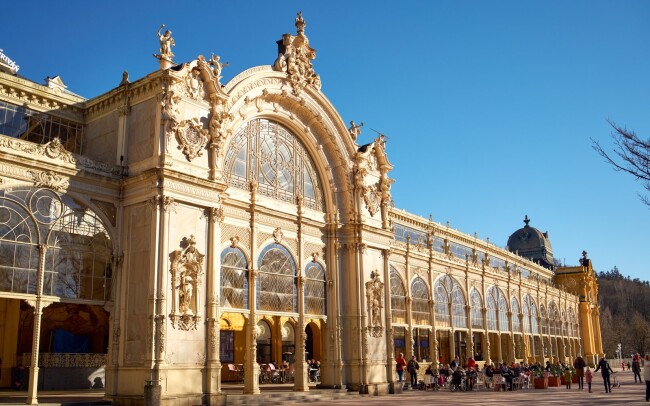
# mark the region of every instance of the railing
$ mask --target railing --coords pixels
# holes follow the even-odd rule
[[[98,368],[106,365],[107,361],[107,355],[99,353],[39,353],[39,368],[69,368],[73,367],[92,368]],[[31,366],[32,353],[23,353],[22,358],[22,362],[25,367]]]

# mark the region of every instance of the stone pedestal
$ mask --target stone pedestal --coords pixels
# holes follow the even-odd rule
[[[144,401],[145,406],[159,406],[161,403],[161,385],[157,384],[153,384],[153,383],[149,381],[145,384],[144,391],[144,397],[145,403]]]

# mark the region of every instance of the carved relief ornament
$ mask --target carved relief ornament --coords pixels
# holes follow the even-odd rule
[[[182,250],[173,251],[170,255],[171,259],[171,268],[173,292],[172,306],[173,310],[170,315],[170,319],[173,327],[177,326],[181,330],[197,329],[197,323],[200,319],[200,292],[201,278],[203,274],[203,260],[205,255],[200,253],[196,247],[196,239],[192,234],[189,239],[184,239],[183,244],[186,247]]]
[[[283,234],[282,230],[278,227],[273,231],[273,235],[274,241],[276,244],[281,244],[281,243],[283,239]]]
[[[177,140],[179,144],[178,149],[182,150],[189,162],[190,160],[202,155],[208,139],[207,135],[208,131],[203,128],[197,118],[193,118],[195,119],[183,121],[176,129]]]
[[[379,211],[382,201],[382,193],[378,189],[376,185],[371,185],[371,186],[363,188],[363,196],[364,202],[371,216],[373,216]]]
[[[35,188],[36,187],[45,187],[60,192],[66,190],[69,184],[67,179],[62,177],[51,171],[29,171],[33,178]]]

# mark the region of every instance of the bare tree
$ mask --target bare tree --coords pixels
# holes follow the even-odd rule
[[[614,142],[614,147],[612,152],[608,153],[601,147],[600,143],[592,138],[592,146],[607,162],[613,166],[616,171],[622,171],[633,175],[637,180],[641,182],[646,191],[650,192],[650,139],[644,140],[638,137],[635,132],[631,131],[619,126],[609,119],[608,122],[614,130],[610,135]],[[638,194],[643,203],[650,208],[650,197]]]

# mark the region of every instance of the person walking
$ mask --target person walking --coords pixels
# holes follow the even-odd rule
[[[632,371],[633,371],[635,383],[637,383],[637,376],[638,378],[638,382],[642,384],[643,381],[641,377],[641,366],[640,364],[641,358],[638,352],[634,354],[633,359],[631,366]]]
[[[592,393],[591,385],[592,385],[593,374],[589,366],[586,367],[585,376],[585,380],[588,386],[588,392],[591,393]]]
[[[584,390],[584,375],[586,363],[585,362],[581,355],[578,355],[574,361],[573,365],[576,371],[576,375],[578,378],[578,382],[579,388],[580,390]]]
[[[599,361],[597,367],[594,372],[598,372],[600,369],[603,380],[606,392],[607,393],[611,393],[611,386],[610,377],[613,370],[603,356]]]
[[[410,376],[411,387],[412,389],[416,388],[418,382],[417,379],[417,370],[419,370],[419,364],[418,364],[416,356],[414,355],[407,365],[407,369]]]
[[[404,354],[400,353],[398,357],[396,359],[396,371],[398,375],[398,379],[399,383],[404,381],[404,369],[406,366],[406,362],[404,358]]]
[[[645,379],[645,400],[646,402],[650,402],[650,354],[645,355],[645,362],[643,366],[643,379]]]

